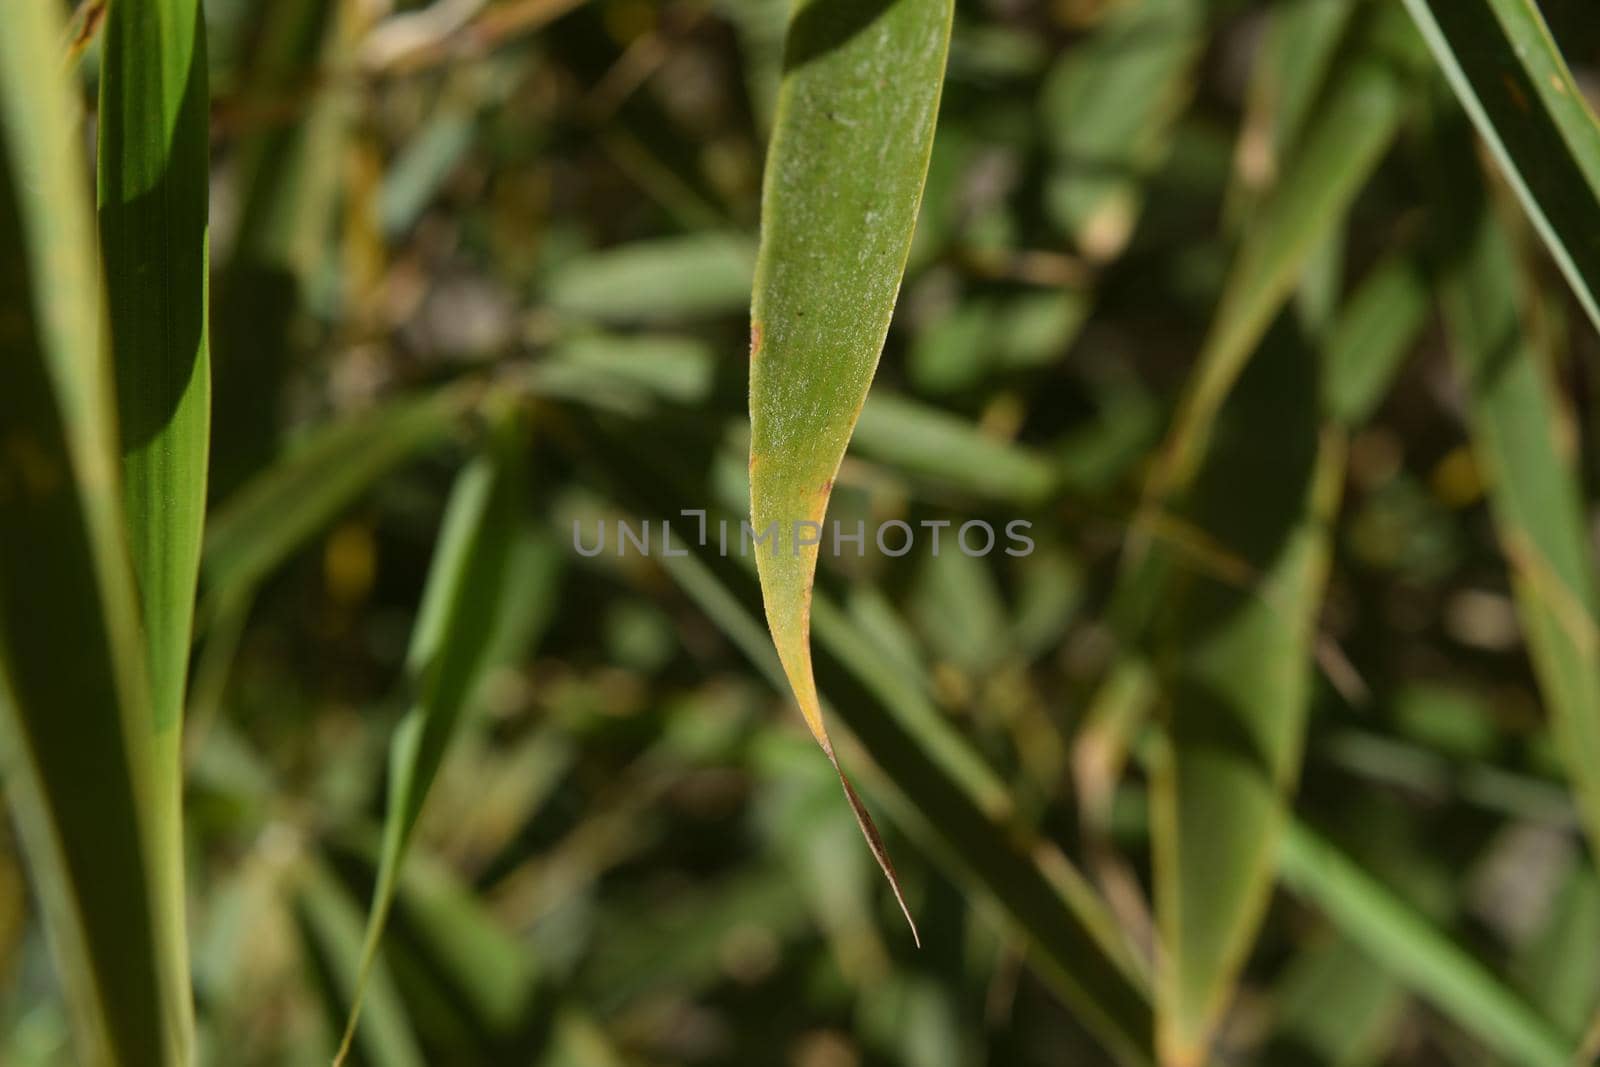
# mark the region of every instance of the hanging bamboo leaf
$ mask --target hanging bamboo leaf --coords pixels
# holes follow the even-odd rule
[[[447,509],[408,655],[406,673],[414,694],[412,707],[396,731],[390,751],[389,798],[375,888],[346,1030],[336,1062],[343,1060],[355,1035],[367,976],[372,972],[413,828],[466,705],[487,665],[506,584],[506,568],[521,509],[522,459],[526,446],[514,412],[509,412],[493,427],[491,447],[460,474]]]
[[[17,817],[53,948],[73,1013],[78,1061],[96,1067],[157,1067],[188,1062],[192,1024],[182,921],[175,778],[171,761],[160,757],[119,500],[112,367],[105,359],[102,297],[89,202],[77,143],[80,121],[59,61],[60,28],[51,5],[28,3],[9,10],[0,42],[0,291],[6,295],[0,318],[0,624],[0,726],[4,735],[7,796]]]
[[[1481,135],[1592,322],[1600,329],[1600,243],[1592,236],[1600,231],[1600,124],[1584,97],[1533,0],[1405,0],[1405,4],[1460,102]]]
[[[805,524],[822,522],[835,476],[874,374],[905,267],[930,156],[952,19],[951,0],[807,0],[792,13],[763,191],[762,230],[752,302],[750,405],[752,431],[750,466],[752,516],[757,530],[777,529],[773,555],[760,554],[758,565],[768,621],[781,660],[809,729],[837,769],[812,672],[809,638],[810,595],[817,562],[817,547],[802,544]],[[840,781],[875,856],[899,895],[899,886],[870,818],[841,770]]]

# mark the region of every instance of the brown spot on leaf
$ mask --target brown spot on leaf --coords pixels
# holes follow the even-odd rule
[[[753,361],[759,354],[762,347],[764,336],[763,326],[758,322],[752,322],[750,333],[750,347],[749,358]]]
[[[1514,104],[1520,111],[1527,112],[1529,108],[1528,100],[1520,85],[1510,75],[1503,75],[1503,83]]]

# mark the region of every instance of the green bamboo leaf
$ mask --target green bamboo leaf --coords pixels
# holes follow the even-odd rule
[[[1311,828],[1295,822],[1283,836],[1279,857],[1280,873],[1288,888],[1323,911],[1343,933],[1412,989],[1490,1049],[1526,1067],[1570,1067],[1574,1050],[1551,1024],[1442,933]]]
[[[462,472],[454,489],[444,519],[407,660],[407,678],[414,691],[414,703],[397,730],[391,746],[389,797],[377,878],[347,1028],[335,1063],[342,1062],[356,1033],[365,980],[376,959],[408,845],[428,791],[454,735],[464,708],[476,689],[489,658],[504,595],[510,547],[519,525],[525,442],[514,411],[499,417],[489,448]]]
[[[1344,304],[1330,332],[1324,353],[1326,402],[1329,415],[1347,428],[1357,428],[1371,417],[1428,322],[1431,296],[1430,278],[1418,252],[1405,248],[1392,253],[1373,267]]]
[[[1242,127],[1236,149],[1234,183],[1230,189],[1227,216],[1238,220],[1255,207],[1260,194],[1275,185],[1312,111],[1346,31],[1359,6],[1344,0],[1287,0],[1268,9],[1268,22],[1253,69]]]
[[[211,375],[207,338],[208,99],[204,26],[198,0],[129,0],[113,4],[107,21],[100,87],[98,174],[99,223],[111,316],[111,346],[116,373],[126,519],[139,592],[157,725],[165,748],[175,752],[183,701],[204,515]]]
[[[210,412],[210,364],[207,343],[209,110],[204,22],[198,0],[129,0],[112,5],[104,31],[98,130],[98,208],[110,314],[110,344],[115,371],[125,519],[138,592],[155,731],[156,777],[152,784],[161,898],[173,958],[186,961],[181,793],[181,728],[205,508]]]
[[[553,308],[568,314],[604,322],[623,322],[668,320],[735,312],[748,300],[755,253],[748,235],[710,231],[687,236],[658,239],[603,250],[566,262],[551,283],[548,296]]]
[[[781,661],[811,733],[837,768],[813,677],[809,639],[810,596],[817,560],[817,548],[800,545],[804,524],[823,521],[832,484],[876,369],[907,260],[930,155],[952,20],[952,0],[808,0],[795,8],[788,31],[785,64],[763,187],[762,230],[751,309],[751,509],[756,529],[777,528],[777,552],[758,561],[767,619]],[[839,777],[869,845],[899,896],[899,886],[870,819],[841,770]]]
[[[1065,52],[1044,84],[1040,108],[1056,164],[1045,188],[1046,208],[1086,256],[1099,262],[1116,257],[1132,234],[1143,196],[1143,187],[1166,153],[1173,124],[1193,93],[1195,64],[1203,48],[1208,0],[1136,0],[1118,5],[1108,19],[1083,41]]]
[[[74,1013],[78,1061],[97,1067],[159,1067],[188,1061],[193,1026],[181,914],[181,887],[174,886],[177,784],[170,762],[160,757],[139,621],[135,580],[128,566],[116,452],[112,367],[105,357],[104,314],[89,197],[77,142],[80,120],[59,60],[60,26],[51,4],[23,4],[9,10],[0,40],[0,291],[6,294],[0,317],[0,553],[0,729],[3,733],[7,794],[18,819],[54,954]]]
[[[1422,46],[1403,18],[1389,4],[1374,4],[1359,13],[1349,39],[1281,177],[1261,207],[1230,268],[1219,308],[1152,478],[1150,494],[1156,500],[1184,487],[1204,452],[1212,421],[1238,376],[1297,283],[1310,257],[1317,251],[1376,168],[1399,129],[1415,91],[1412,74]]]
[[[1019,445],[987,436],[966,420],[897,395],[879,391],[867,399],[855,431],[855,446],[860,455],[934,482],[975,493],[986,499],[1010,500],[1021,504],[1037,504],[1056,488],[1061,478],[1048,458]]]
[[[473,388],[445,388],[428,394],[395,399],[371,411],[315,430],[308,438],[228,499],[209,524],[202,565],[205,588],[204,619],[212,616],[220,603],[249,591],[366,490],[401,463],[447,438],[476,398]]]
[[[1297,776],[1305,721],[1310,704],[1316,622],[1329,560],[1329,525],[1343,481],[1343,437],[1334,429],[1319,430],[1318,366],[1310,352],[1285,329],[1275,333],[1252,360],[1223,413],[1193,492],[1189,520],[1197,531],[1238,563],[1240,574],[1217,574],[1194,567],[1174,567],[1154,645],[1167,729],[1151,777],[1156,920],[1162,946],[1157,971],[1158,1042],[1163,1063],[1175,1067],[1201,1064],[1270,899],[1276,840],[1286,818],[1289,790]]]
[[[1514,595],[1531,657],[1576,794],[1580,818],[1594,843],[1600,840],[1600,597],[1574,461],[1556,438],[1564,419],[1544,357],[1537,349],[1520,307],[1521,273],[1512,244],[1489,207],[1472,196],[1473,153],[1465,138],[1445,136],[1435,154],[1443,164],[1438,188],[1456,202],[1444,231],[1460,247],[1447,250],[1441,301],[1467,396],[1474,451],[1485,470],[1490,507],[1511,569]]]
[[[392,974],[381,959],[368,971],[363,971],[361,915],[355,901],[323,862],[311,859],[298,874],[294,904],[304,946],[323,981],[329,1004],[329,1016],[335,1019],[350,1010],[363,989],[369,1006],[360,1023],[359,1042],[365,1060],[377,1067],[422,1067],[427,1062],[420,1050]]]
[[[1405,4],[1460,102],[1489,148],[1592,322],[1600,329],[1600,227],[1600,123],[1586,102],[1533,0],[1405,0]]]

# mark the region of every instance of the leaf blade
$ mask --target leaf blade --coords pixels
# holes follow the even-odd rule
[[[1571,1062],[1572,1051],[1552,1026],[1484,968],[1334,846],[1306,825],[1295,821],[1284,835],[1279,857],[1281,875],[1287,886],[1326,913],[1356,944],[1489,1047],[1529,1067],[1563,1067]]]
[[[1521,283],[1515,248],[1481,189],[1461,180],[1475,165],[1470,144],[1446,130],[1436,156],[1453,162],[1437,188],[1447,192],[1448,235],[1460,245],[1446,250],[1441,296],[1445,319],[1464,388],[1475,456],[1486,469],[1490,510],[1509,563],[1515,601],[1542,696],[1547,703],[1560,750],[1576,791],[1580,818],[1591,842],[1600,841],[1600,590],[1589,544],[1581,490],[1574,462],[1556,439],[1563,421],[1559,397],[1527,329],[1518,295]]]
[[[1600,125],[1561,55],[1536,4],[1528,0],[1405,0],[1405,5],[1460,102],[1488,146],[1592,323],[1600,330],[1600,243],[1583,236],[1600,232]]]
[[[493,428],[490,447],[461,473],[450,499],[408,653],[407,674],[416,691],[415,701],[393,738],[390,755],[390,789],[376,881],[345,1033],[335,1063],[343,1062],[355,1037],[366,983],[375,964],[413,829],[466,705],[485,669],[503,599],[505,572],[521,506],[522,454],[526,447],[514,412]]]
[[[1236,576],[1173,569],[1155,659],[1165,698],[1167,742],[1151,776],[1157,926],[1164,949],[1157,970],[1158,1042],[1166,1065],[1201,1064],[1264,914],[1273,881],[1275,842],[1287,815],[1289,790],[1297,777],[1305,721],[1309,710],[1317,618],[1330,559],[1331,523],[1343,483],[1343,436],[1334,428],[1321,428],[1317,360],[1283,328],[1254,357],[1231,399],[1194,491],[1192,522],[1248,570]]]
[[[87,1064],[166,1065],[188,1057],[192,1020],[181,926],[182,893],[172,900],[170,830],[159,823],[151,792],[161,786],[133,580],[121,527],[111,366],[104,356],[104,308],[87,191],[75,141],[79,118],[57,60],[60,29],[46,4],[12,10],[0,42],[0,272],[8,298],[0,323],[0,428],[0,727],[5,731],[8,797],[16,809],[51,942],[75,1016],[78,1053]]]
[[[786,40],[784,69],[763,188],[762,229],[751,307],[751,512],[757,530],[778,527],[776,555],[757,559],[769,629],[806,724],[837,770],[812,670],[809,636],[810,597],[818,552],[799,543],[800,523],[821,523],[841,460],[876,369],[904,271],[929,162],[953,14],[951,0],[812,0],[795,8]],[[899,898],[898,881],[869,816],[840,768],[839,778],[864,835]]]

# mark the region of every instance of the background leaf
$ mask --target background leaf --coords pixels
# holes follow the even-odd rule
[[[1478,1036],[1489,1047],[1519,1063],[1540,1067],[1571,1063],[1572,1051],[1550,1024],[1498,982],[1477,963],[1311,829],[1298,823],[1284,836],[1281,857],[1283,877],[1289,886],[1327,912],[1346,934],[1413,988]]]
[[[444,520],[407,658],[407,680],[416,701],[397,730],[391,748],[389,798],[376,884],[361,955],[360,975],[351,994],[350,1018],[336,1062],[343,1060],[355,1035],[366,980],[376,958],[412,832],[465,707],[480,682],[504,600],[510,546],[519,522],[525,445],[514,411],[500,415],[489,450],[460,475]]]

